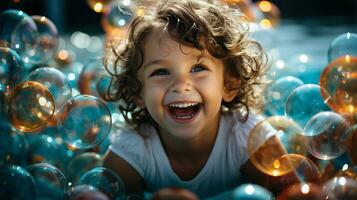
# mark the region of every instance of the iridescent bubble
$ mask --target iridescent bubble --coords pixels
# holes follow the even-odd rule
[[[88,171],[94,168],[102,166],[102,159],[100,155],[96,153],[90,152],[85,152],[85,153],[78,155],[71,160],[67,167],[66,173],[68,178],[72,183],[73,184],[77,184],[80,178],[84,174]]]
[[[336,59],[340,57],[343,57],[347,55],[356,57],[357,55],[357,34],[348,32],[342,34],[338,36],[331,42],[329,47],[328,50],[328,61],[329,63]]]
[[[54,115],[55,104],[54,99],[50,91],[45,86],[40,83],[32,81],[26,81],[16,86],[6,97],[5,109],[9,120],[14,127],[19,130],[23,132],[30,132],[37,131],[45,127],[50,119]]]
[[[259,170],[266,174],[273,176],[281,176],[286,174],[295,169],[298,163],[292,162],[295,160],[288,159],[291,157],[286,157],[287,154],[294,154],[305,155],[307,152],[307,138],[303,134],[303,130],[294,122],[282,116],[272,116],[259,123],[252,129],[248,138],[247,146],[250,159],[253,165]]]
[[[268,190],[261,186],[254,184],[243,184],[233,190],[233,200],[272,200],[275,198],[274,197]]]
[[[328,197],[329,200],[342,200],[357,199],[357,182],[354,180],[350,178],[346,177],[336,177],[323,184],[323,188],[326,193],[327,193]]]
[[[53,166],[49,164],[45,163],[38,163],[27,167],[27,171],[31,174],[35,181],[36,185],[36,195],[37,199],[42,199],[61,200],[66,199],[68,195],[67,181],[65,177],[60,170]]]
[[[21,167],[12,165],[1,167],[0,168],[0,199],[18,199],[35,200],[36,198],[36,189],[35,182],[33,178],[26,170]]]
[[[87,172],[81,177],[80,182],[82,184],[86,185],[90,185],[98,189],[112,199],[113,199],[124,196],[125,194],[125,187],[123,182],[119,176],[114,172],[108,169],[101,167],[97,167]]]
[[[6,93],[10,91],[11,89],[21,82],[24,77],[25,73],[26,73],[21,59],[17,53],[11,49],[9,48],[4,47],[0,47],[0,78],[1,90],[5,92]]]
[[[262,0],[255,3],[255,4],[257,11],[255,14],[257,23],[264,28],[268,29],[277,27],[280,23],[280,11],[276,5],[269,1]]]
[[[302,127],[304,127],[306,123],[311,117],[320,112],[325,111],[329,111],[330,109],[326,103],[331,100],[328,98],[326,99],[321,96],[321,92],[327,93],[322,96],[329,96],[328,92],[324,92],[325,90],[318,85],[312,84],[308,84],[297,87],[299,88],[294,89],[292,93],[288,97],[285,104],[285,115],[289,118],[293,120],[297,123]]]
[[[42,84],[47,87],[53,96],[54,97],[55,105],[55,112],[50,122],[51,126],[56,124],[56,115],[64,103],[72,97],[72,92],[71,87],[68,81],[66,76],[60,71],[54,68],[47,67],[43,67],[35,70],[30,73],[26,78],[26,80],[35,81]]]
[[[273,82],[269,85],[268,86],[265,92],[265,105],[264,107],[266,112],[270,115],[284,115],[284,106],[288,96],[294,89],[304,84],[301,80],[295,77],[291,76],[286,76],[280,78]]]
[[[109,5],[107,10],[104,11],[102,16],[101,23],[103,28],[107,34],[111,37],[121,36],[126,33],[127,30],[129,26],[133,20],[135,16],[133,5],[133,3],[129,1],[116,1]]]
[[[88,185],[77,185],[79,186],[72,187],[70,191],[70,200],[109,200],[109,198],[104,194],[97,189],[92,186]]]
[[[39,16],[35,15],[36,16],[31,16],[31,17],[35,24],[36,24],[38,33],[37,34],[37,44],[36,48],[29,58],[29,62],[32,64],[46,64],[53,56],[56,51],[58,46],[59,38],[57,29],[55,25],[52,21],[47,18],[43,16]]]
[[[357,165],[357,123],[353,125],[349,128],[347,135],[348,133],[348,140],[347,145],[348,143],[347,150],[347,151],[351,160],[354,165]]]
[[[192,192],[186,189],[180,188],[163,188],[154,193],[151,199],[154,200],[167,200],[171,199],[184,200],[198,200],[199,198]],[[127,198],[130,199],[137,199],[139,200],[144,198],[137,197],[139,198]]]
[[[59,156],[59,146],[58,146],[53,138],[47,135],[32,135],[27,137],[29,145],[28,157],[29,163],[29,164],[42,163],[48,163],[58,167],[60,159]]]
[[[64,104],[58,114],[58,120],[57,127],[63,138],[66,143],[74,148],[81,149],[88,149],[93,147],[97,145],[103,141],[107,136],[110,130],[111,126],[111,115],[109,110],[103,102],[99,99],[93,96],[87,95],[79,95],[72,98]]]
[[[315,157],[323,160],[327,160],[335,158],[339,156],[346,151],[347,145],[348,133],[349,125],[345,119],[340,115],[336,113],[332,112],[322,112],[313,116],[307,123],[304,129],[306,135],[311,136],[308,137],[309,141],[309,152]]]
[[[348,56],[340,57],[333,61],[327,66],[325,68],[321,74],[320,81],[321,88],[325,88],[332,98],[332,101],[328,101],[329,106],[334,110],[339,113],[348,113],[352,114],[357,112],[357,87],[356,89],[357,81],[357,57]],[[326,100],[330,96],[325,96],[324,92],[321,93]]]
[[[85,94],[92,95],[98,97],[106,97],[107,95],[107,91],[106,91],[109,86],[110,82],[110,78],[109,74],[106,73],[103,63],[103,59],[101,58],[96,58],[98,59],[93,59],[85,66],[83,68],[80,74],[80,76],[78,80],[78,88],[81,94]]]
[[[4,165],[8,165],[10,164],[24,166],[26,165],[26,155],[28,148],[26,139],[24,135],[20,132],[13,130],[10,126],[6,125],[0,125],[0,166]]]
[[[277,200],[322,200],[326,200],[327,195],[324,191],[322,187],[316,184],[310,183],[299,183],[292,185],[285,189],[278,195]]]

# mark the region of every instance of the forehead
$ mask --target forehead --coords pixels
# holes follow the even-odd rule
[[[168,33],[162,30],[154,30],[146,37],[143,48],[144,50],[144,61],[147,61],[151,59],[156,59],[168,57],[173,56],[179,54],[184,55],[188,57],[200,59],[203,58],[207,58],[212,60],[215,62],[219,60],[214,57],[208,53],[208,51],[204,49],[202,50],[198,49],[193,46],[181,43],[172,38]]]

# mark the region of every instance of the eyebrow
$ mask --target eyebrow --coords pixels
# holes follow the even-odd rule
[[[153,60],[143,65],[143,68],[147,68],[146,67],[151,65],[160,64],[168,62],[168,60],[164,59],[156,59],[154,60]],[[200,55],[202,54],[196,56],[197,62],[200,62],[200,60],[204,61],[205,60],[209,60],[213,63],[215,63],[213,59],[205,55]]]

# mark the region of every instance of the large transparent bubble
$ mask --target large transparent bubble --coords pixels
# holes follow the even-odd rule
[[[0,47],[0,80],[1,90],[5,92],[5,93],[8,92],[14,87],[22,81],[26,72],[25,67],[24,69],[23,63],[19,55],[13,50],[9,48],[4,47]]]
[[[92,152],[85,152],[85,153],[78,155],[71,160],[67,166],[67,168],[66,172],[69,182],[70,180],[72,184],[78,184],[80,178],[83,174],[92,169],[98,167],[102,166],[102,159],[100,155],[96,153]]]
[[[327,90],[329,94],[332,98],[332,101],[328,101],[329,106],[335,111],[342,114],[344,113],[353,114],[357,112],[357,57],[348,56],[344,56],[337,59],[333,61],[327,66],[325,68],[321,74],[320,79],[320,83],[321,87]],[[330,98],[322,91],[324,99]]]
[[[109,199],[106,195],[101,192],[96,188],[92,186],[88,185],[79,185],[75,186],[70,189],[69,198],[71,200],[109,200]]]
[[[346,177],[334,177],[334,178],[330,180],[323,184],[324,191],[326,192],[328,196],[328,200],[347,200],[357,199],[357,182],[354,180],[350,178]]]
[[[14,165],[25,166],[26,164],[26,154],[28,149],[27,142],[25,137],[22,133],[17,131],[13,129],[9,126],[4,124],[5,125],[0,125],[0,166],[13,164]]]
[[[35,200],[36,198],[36,187],[35,182],[33,178],[26,170],[21,167],[13,165],[10,165],[6,166],[0,167],[0,199],[18,199]]]
[[[36,185],[36,195],[37,199],[42,199],[61,200],[66,199],[68,195],[68,185],[67,181],[65,177],[60,170],[53,166],[47,163],[38,163],[27,167],[27,171],[31,174],[35,181]]]
[[[8,119],[15,128],[23,132],[32,132],[37,131],[45,127],[53,115],[55,108],[55,104],[54,99],[50,91],[45,86],[40,83],[32,81],[26,81],[16,86],[6,97],[5,107]]]
[[[108,169],[101,167],[97,167],[87,172],[81,177],[80,182],[82,184],[86,185],[90,185],[98,189],[112,199],[113,199],[124,196],[125,194],[125,187],[123,182],[119,176],[114,172]]]
[[[328,101],[330,101],[330,98],[323,98],[323,96],[329,97],[329,94],[325,90],[318,85],[312,84],[307,84],[298,87],[289,95],[285,103],[285,115],[289,118],[293,120],[297,123],[302,127],[304,127],[307,121],[314,115],[320,112],[325,111],[329,111],[330,109],[327,104]],[[322,91],[325,95],[320,95]]]
[[[331,42],[329,47],[328,50],[328,61],[329,63],[336,59],[340,57],[343,57],[347,55],[356,57],[357,55],[357,34],[348,32],[342,34],[338,36]]]
[[[62,72],[57,69],[48,67],[43,67],[35,70],[30,73],[26,78],[26,80],[35,81],[42,84],[49,89],[54,98],[55,104],[55,111],[54,115],[51,120],[51,125],[55,125],[56,124],[56,120],[55,119],[58,112],[62,105],[72,97],[72,89],[67,78]]]
[[[60,166],[60,158],[59,151],[60,147],[59,146],[52,137],[43,134],[43,135],[39,134],[41,135],[32,135],[27,137],[28,139],[29,148],[28,153],[28,158],[29,164],[44,163],[48,163],[53,165],[57,167]]]
[[[295,77],[291,76],[284,76],[269,84],[265,92],[265,103],[264,107],[265,111],[268,115],[284,115],[284,106],[287,99],[290,93],[296,88],[303,85],[304,83],[299,79]]]
[[[266,174],[273,176],[282,176],[294,170],[302,162],[293,162],[296,160],[286,155],[293,154],[306,155],[307,151],[307,139],[303,134],[303,130],[294,122],[282,116],[272,116],[259,123],[252,129],[248,138],[247,148],[248,148],[249,157],[252,163],[257,169]]]
[[[66,143],[74,148],[81,149],[88,149],[93,147],[99,144],[106,138],[109,133],[111,126],[111,115],[109,110],[105,104],[99,99],[93,96],[87,95],[79,95],[72,98],[64,104],[60,111],[59,110],[57,121],[58,119],[57,126],[58,130],[61,135]]]

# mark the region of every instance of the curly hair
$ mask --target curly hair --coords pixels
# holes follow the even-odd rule
[[[146,109],[137,105],[136,100],[140,98],[142,86],[141,82],[138,78],[137,73],[142,66],[144,53],[143,48],[146,38],[152,31],[159,30],[167,32],[172,39],[183,45],[191,46],[203,52],[207,50],[213,57],[222,59],[224,66],[224,71],[225,89],[228,91],[236,90],[237,94],[233,100],[229,102],[222,102],[222,106],[229,112],[238,111],[245,113],[242,121],[246,120],[250,109],[260,110],[263,102],[263,98],[261,94],[264,83],[264,75],[267,69],[267,57],[260,44],[248,37],[248,24],[243,15],[238,11],[214,2],[208,3],[202,0],[166,0],[160,2],[157,6],[150,9],[146,15],[136,17],[132,22],[126,39],[117,44],[111,43],[106,51],[112,51],[105,57],[107,71],[112,75],[112,80],[111,85],[108,91],[108,100],[120,102],[119,109],[128,124],[136,126],[146,122],[155,123]],[[113,69],[109,70],[109,62],[114,63]]]

